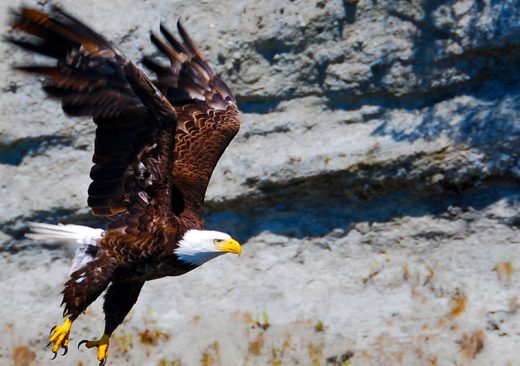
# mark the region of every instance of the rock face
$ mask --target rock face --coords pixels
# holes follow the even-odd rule
[[[150,1],[52,1],[65,6],[107,36],[134,60],[154,51],[148,39],[149,30],[158,28],[159,19],[171,27],[179,16],[235,93],[243,112],[241,132],[226,151],[213,177],[207,197],[207,226],[229,232],[245,243],[243,258],[223,257],[183,277],[158,280],[147,284],[129,319],[118,330],[111,344],[112,364],[175,365],[514,365],[520,357],[519,315],[520,221],[520,0],[378,1],[369,0],[260,2],[252,0],[211,2]],[[45,365],[50,353],[42,350],[50,327],[60,320],[60,292],[70,265],[70,250],[54,244],[36,245],[24,239],[28,221],[63,222],[103,225],[89,216],[86,201],[94,127],[90,120],[66,118],[55,101],[45,99],[37,81],[9,70],[12,63],[30,63],[32,58],[2,42],[0,107],[0,274],[2,295],[0,299],[0,364]],[[99,300],[74,327],[72,343],[101,335],[103,317]],[[71,365],[95,355],[72,350],[54,365]],[[7,27],[7,3],[0,3],[0,23]]]

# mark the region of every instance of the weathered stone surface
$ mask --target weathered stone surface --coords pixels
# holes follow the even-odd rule
[[[208,226],[230,232],[246,243],[242,259],[224,257],[183,277],[158,280],[147,285],[129,320],[118,330],[111,353],[113,363],[157,365],[339,365],[351,359],[355,365],[471,364],[476,365],[514,364],[520,357],[518,295],[520,192],[520,0],[399,1],[379,2],[369,0],[260,2],[250,0],[177,2],[147,1],[57,1],[99,29],[134,60],[154,51],[147,35],[161,20],[171,27],[179,16],[234,91],[243,111],[241,131],[219,163],[208,192]],[[60,293],[70,262],[68,250],[52,243],[41,245],[23,240],[27,221],[102,223],[91,218],[85,206],[94,129],[90,120],[66,118],[55,101],[45,100],[38,81],[8,70],[12,63],[31,63],[31,57],[1,42],[0,83],[0,272],[2,294],[0,298],[0,364],[23,364],[19,357],[35,358],[32,364],[47,364],[46,332],[59,318]],[[103,318],[99,301],[75,327],[73,341],[100,335]],[[55,365],[84,360],[87,355],[73,350]],[[8,3],[0,3],[0,23],[7,26]]]

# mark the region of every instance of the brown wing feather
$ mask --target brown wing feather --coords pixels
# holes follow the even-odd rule
[[[184,198],[184,203],[196,217],[202,219],[204,210],[203,202],[208,183],[215,166],[226,148],[238,131],[240,123],[235,98],[225,83],[214,73],[199,49],[188,35],[179,21],[177,27],[182,41],[177,40],[162,24],[160,30],[166,41],[166,43],[151,33],[151,40],[170,62],[170,66],[164,66],[149,57],[142,58],[143,64],[157,74],[157,86],[175,108],[177,115],[177,126],[174,159],[174,184]]]
[[[176,122],[176,112],[168,101],[138,68],[107,40],[73,17],[56,7],[48,14],[24,6],[19,13],[14,13],[13,30],[30,35],[29,40],[10,37],[9,41],[28,50],[57,59],[56,66],[35,65],[16,67],[23,71],[45,76],[47,81],[44,90],[51,96],[61,100],[63,109],[67,114],[92,116],[97,125],[95,148],[88,202],[94,214],[116,218],[128,227],[127,231],[150,231],[160,216],[171,216],[171,201],[169,197],[171,186],[172,155]]]

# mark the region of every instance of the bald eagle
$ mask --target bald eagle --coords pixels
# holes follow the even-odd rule
[[[101,339],[80,341],[88,348],[97,348],[99,365],[105,365],[108,354],[109,338],[134,305],[145,282],[162,277],[181,275],[224,253],[241,254],[241,245],[226,233],[204,230],[204,197],[212,172],[222,154],[239,129],[239,113],[234,96],[224,81],[214,74],[206,59],[178,21],[177,27],[180,38],[160,25],[161,38],[151,33],[151,41],[169,61],[167,67],[150,57],[144,57],[142,63],[157,75],[157,80],[152,81],[116,47],[89,27],[60,8],[54,7],[47,13],[31,8],[23,7],[13,12],[10,42],[26,50],[56,59],[52,65],[38,64],[15,67],[19,70],[45,77],[43,89],[51,97],[60,100],[64,112],[71,116],[91,116],[96,126],[93,166],[90,172],[91,182],[88,191],[88,204],[94,214],[111,220],[106,230],[70,225],[32,224],[32,233],[27,235],[34,239],[75,241],[79,244],[68,279],[63,289],[64,323],[52,328],[49,343],[55,356],[60,349],[66,354],[72,324],[88,306],[106,290],[104,302],[105,329]]]

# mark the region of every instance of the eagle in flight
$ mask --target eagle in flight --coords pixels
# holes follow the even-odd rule
[[[116,47],[89,27],[60,8],[52,7],[49,14],[26,6],[13,12],[10,42],[25,49],[54,59],[53,65],[41,64],[15,66],[18,70],[45,77],[43,89],[49,96],[60,100],[64,112],[71,116],[91,116],[96,126],[94,155],[90,176],[92,180],[88,190],[88,204],[94,214],[111,220],[106,230],[74,225],[31,224],[33,232],[27,235],[34,239],[74,241],[79,243],[68,280],[63,290],[64,324],[52,327],[49,343],[55,356],[60,349],[67,353],[71,326],[83,311],[106,290],[104,302],[105,329],[101,339],[80,341],[88,348],[97,348],[99,364],[105,365],[108,354],[109,338],[136,302],[144,282],[162,277],[181,275],[224,253],[241,254],[241,245],[226,233],[204,230],[204,196],[213,170],[222,154],[239,129],[239,113],[234,96],[223,80],[214,74],[206,59],[178,21],[177,27],[180,38],[161,26],[162,39],[151,33],[151,41],[170,62],[167,66],[145,56],[141,63],[157,75],[157,80],[152,81]]]

